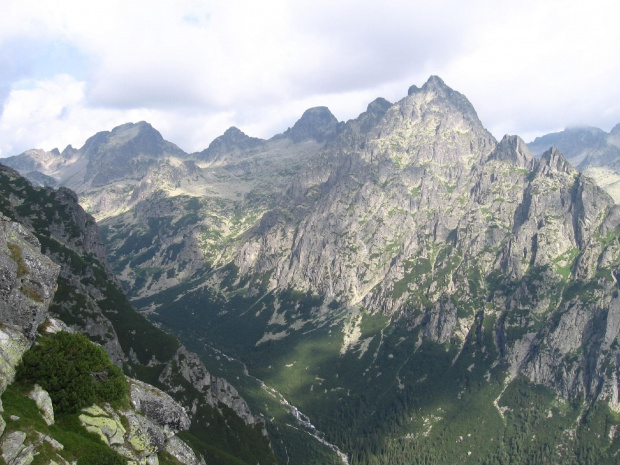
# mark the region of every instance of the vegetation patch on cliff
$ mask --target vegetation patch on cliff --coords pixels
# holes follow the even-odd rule
[[[94,344],[84,335],[77,333],[60,332],[56,334],[40,338],[37,344],[24,354],[22,362],[18,367],[16,377],[19,381],[40,384],[50,395],[57,412],[75,412],[82,408],[98,402],[127,403],[127,390],[125,378],[120,369],[111,363],[105,351],[100,347]]]

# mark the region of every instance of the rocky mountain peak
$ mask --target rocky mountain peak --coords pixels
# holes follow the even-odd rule
[[[368,105],[366,112],[370,114],[379,114],[383,115],[393,104],[387,100],[383,98],[377,98]]]
[[[505,135],[492,153],[489,158],[493,160],[503,161],[507,161],[521,168],[524,168],[528,166],[533,158],[531,153],[525,142],[518,136]]]
[[[19,155],[6,158],[4,162],[16,169],[24,172],[39,171],[49,168],[54,168],[58,163],[59,156],[57,149],[48,152],[41,149],[30,149]]]
[[[111,135],[120,139],[119,142],[127,141],[132,139],[142,141],[146,143],[162,143],[164,140],[161,134],[150,124],[144,121],[141,121],[137,123],[126,123],[116,127],[111,131]]]
[[[288,138],[297,143],[307,140],[313,139],[319,142],[323,142],[330,137],[339,133],[341,129],[341,125],[327,107],[321,106],[308,109],[303,114],[301,118],[297,121],[293,127],[284,132],[283,136]]]
[[[473,106],[465,96],[449,87],[442,79],[437,76],[431,76],[422,87],[413,89],[409,88],[409,96],[420,95],[437,103],[444,101],[447,102],[459,112],[463,114],[473,124],[483,127]]]
[[[226,130],[223,135],[222,138],[234,140],[239,139],[245,140],[251,137],[248,136],[236,127],[232,126]]]
[[[431,75],[421,88],[415,85],[411,85],[408,90],[408,95],[412,95],[421,92],[425,92],[432,91],[438,93],[444,93],[450,91],[455,92],[450,88],[449,88],[441,78],[435,75]]]
[[[610,134],[616,136],[620,136],[620,123],[616,125],[611,129]]]
[[[428,79],[423,86],[423,89],[444,90],[451,90],[439,76],[435,75],[431,75]]]
[[[87,140],[85,144],[79,151],[80,155],[88,160],[86,180],[90,180],[93,187],[102,186],[112,181],[129,176],[143,176],[148,166],[156,160],[168,156],[184,158],[186,154],[174,144],[164,140],[160,133],[148,123],[142,121],[138,123],[126,123],[111,130],[98,133]]]
[[[575,175],[579,172],[572,166],[560,151],[556,147],[552,147],[541,156],[542,167],[548,167],[556,171]]]
[[[441,165],[468,162],[489,154],[496,144],[494,137],[484,128],[471,104],[465,96],[451,89],[439,78],[434,75],[421,87],[411,86],[407,97],[390,107],[381,122],[375,129],[373,148],[374,154],[388,154],[395,163],[402,167],[412,164],[434,163]]]
[[[76,149],[70,144],[66,146],[64,150],[60,153],[61,157],[65,158],[69,158],[77,152],[77,149]]]
[[[198,158],[210,162],[219,161],[226,155],[233,154],[237,154],[260,147],[264,142],[262,139],[248,136],[240,130],[233,126],[226,130],[223,135],[218,137],[212,141],[208,148],[198,154]]]
[[[101,154],[114,150],[121,151],[128,156],[137,156],[141,154],[145,154],[158,157],[163,155],[167,151],[178,152],[173,154],[179,155],[184,153],[173,144],[166,142],[160,133],[156,130],[148,123],[142,121],[137,123],[126,123],[116,127],[110,131],[105,131],[98,133],[87,140],[81,151],[90,159],[96,158]]]

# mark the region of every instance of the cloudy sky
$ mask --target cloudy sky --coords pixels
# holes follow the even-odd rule
[[[405,96],[411,84],[421,85],[434,73],[470,99],[486,127],[498,138],[509,132],[528,139],[573,125],[592,125],[608,130],[620,121],[620,2],[608,0],[573,1],[537,0],[508,1],[498,0],[328,0],[232,0],[87,0],[0,0],[0,157],[17,154],[29,148],[79,147],[94,133],[128,122],[147,121],[186,152],[201,150],[233,124],[251,136],[268,138],[291,127],[307,107],[327,105],[340,121],[356,117],[377,96],[394,102]]]

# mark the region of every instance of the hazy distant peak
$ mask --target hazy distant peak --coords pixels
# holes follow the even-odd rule
[[[65,148],[61,153],[60,155],[64,158],[68,158],[78,151],[70,144],[65,147]]]
[[[212,141],[208,148],[198,154],[198,158],[211,162],[219,160],[226,155],[229,154],[251,150],[263,144],[265,141],[259,138],[251,137],[247,135],[236,127],[232,126],[226,130],[223,134]]]
[[[215,143],[224,141],[228,143],[245,144],[256,142],[260,142],[261,139],[253,137],[247,135],[236,127],[232,126],[225,131],[223,135],[215,139],[210,145],[210,147]]]
[[[224,132],[222,136],[220,136],[215,140],[224,140],[230,143],[245,144],[249,143],[251,144],[259,142],[262,142],[262,139],[254,137],[249,136],[235,126],[232,126]]]
[[[111,132],[111,136],[121,136],[125,140],[132,139],[138,137],[152,139],[158,142],[164,141],[162,135],[150,124],[144,121],[141,121],[137,123],[128,123],[115,127]]]
[[[99,132],[87,140],[85,144],[80,150],[89,157],[95,156],[101,152],[106,152],[112,149],[119,150],[123,147],[127,147],[126,156],[133,157],[142,154],[152,157],[158,157],[167,153],[179,156],[183,156],[184,152],[175,145],[164,140],[161,134],[150,124],[144,121],[136,123],[126,123],[116,127],[109,131]]]
[[[149,123],[145,121],[140,121],[136,123],[130,122],[129,122],[119,125],[112,129],[112,133],[116,132],[130,129],[135,127],[142,128],[148,128],[153,129],[152,125]]]
[[[367,112],[372,113],[385,113],[392,105],[392,103],[385,99],[380,97],[371,102],[367,107]]]
[[[126,123],[116,127],[110,131],[99,132],[87,140],[83,147],[78,152],[80,157],[86,158],[88,162],[85,180],[90,181],[91,187],[99,187],[107,184],[115,180],[124,178],[128,176],[143,176],[150,165],[157,159],[167,156],[186,157],[185,153],[174,144],[163,139],[162,135],[147,122],[142,121],[137,123]]]
[[[544,135],[545,136],[538,137],[532,142],[527,145],[535,156],[539,156],[553,146],[559,148],[565,155],[575,166],[579,166],[588,154],[604,148],[607,144],[607,133],[598,128],[585,126],[567,128],[563,131]]]
[[[300,120],[303,120],[314,116],[315,117],[319,116],[320,117],[335,118],[327,106],[318,106],[316,107],[312,107],[306,110],[303,114]]]
[[[298,143],[306,140],[313,139],[319,142],[323,142],[329,137],[337,134],[340,130],[340,123],[326,106],[320,106],[311,108],[305,111],[302,116],[293,127],[289,129],[282,135]]]
[[[246,137],[249,137],[235,126],[232,126],[226,130],[223,135],[225,136],[238,135],[242,135]]]
[[[442,90],[447,89],[451,90],[439,76],[435,75],[431,75],[423,86],[422,89],[426,90],[430,89],[437,90]]]

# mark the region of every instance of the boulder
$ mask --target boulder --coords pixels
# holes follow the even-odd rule
[[[6,388],[14,380],[17,364],[21,361],[23,354],[31,347],[31,342],[23,333],[20,328],[11,326],[0,326],[0,395],[4,392]]]
[[[180,405],[166,393],[148,384],[132,379],[130,385],[131,402],[133,407],[151,421],[162,428],[168,438],[180,431],[187,430],[190,425],[190,420],[184,408]]]
[[[54,424],[54,414],[52,402],[51,398],[49,394],[46,390],[42,389],[38,384],[35,384],[34,389],[29,393],[29,397],[34,400],[41,413],[42,416],[47,425],[50,426]]]
[[[187,465],[204,465],[204,461],[198,460],[193,450],[184,442],[175,436],[176,437],[169,438],[166,443],[165,451],[174,457],[180,462]]]
[[[34,459],[34,445],[25,445],[26,433],[21,431],[14,431],[6,436],[1,443],[2,457],[7,465],[29,465]]]

